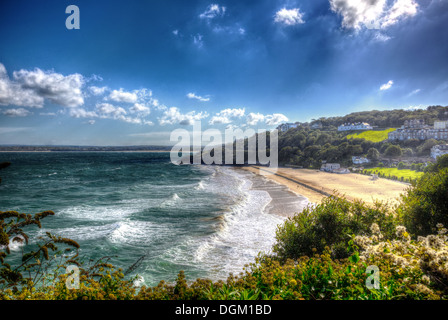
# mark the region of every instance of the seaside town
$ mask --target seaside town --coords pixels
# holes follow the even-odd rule
[[[325,128],[321,121],[315,121],[310,124],[297,122],[295,123],[284,123],[278,126],[277,130],[283,134],[288,134],[291,129],[298,129],[302,127],[306,127],[311,130],[318,130],[330,134],[342,133],[355,134],[363,133],[363,137],[368,137],[370,133],[383,133],[383,138],[379,143],[391,143],[400,148],[400,144],[403,146],[408,146],[413,143],[430,145],[430,148],[426,148],[426,152],[422,152],[416,154],[408,149],[407,152],[399,151],[391,156],[386,154],[370,157],[366,154],[362,155],[358,154],[351,155],[351,163],[344,163],[349,167],[345,167],[340,163],[334,163],[322,158],[320,170],[325,172],[343,174],[362,171],[366,167],[379,164],[383,167],[386,165],[389,167],[410,167],[417,164],[421,166],[426,166],[430,163],[434,163],[439,157],[448,153],[448,120],[435,120],[432,125],[426,124],[424,119],[412,119],[405,120],[401,126],[397,128],[383,128],[375,127],[366,122],[344,123],[336,127]]]

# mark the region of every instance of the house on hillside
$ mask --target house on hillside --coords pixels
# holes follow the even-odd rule
[[[349,170],[345,168],[341,168],[340,164],[338,163],[327,163],[323,162],[323,163],[320,170],[325,172],[342,174],[349,173],[351,172]]]
[[[370,162],[370,160],[364,157],[353,156],[352,159],[353,164],[365,164]]]
[[[448,121],[435,121],[433,127],[424,124],[424,120],[407,120],[402,127],[388,134],[388,139],[392,141],[395,140],[400,140],[400,141],[412,139],[425,140],[429,139],[444,140],[448,140]]]
[[[431,156],[434,160],[435,159],[440,156],[447,154],[448,154],[448,144],[444,144],[446,145],[437,145],[432,147],[431,150]]]
[[[322,171],[329,172],[333,172],[331,171],[339,169],[341,168],[339,163],[323,163],[320,170]]]
[[[298,126],[298,124],[294,123],[284,123],[286,124],[282,124],[277,127],[277,130],[281,132],[285,132],[292,128],[297,128]]]
[[[371,125],[367,123],[349,123],[351,124],[346,123],[346,124],[341,125],[338,127],[338,131],[345,131],[362,130],[371,130],[373,129]]]

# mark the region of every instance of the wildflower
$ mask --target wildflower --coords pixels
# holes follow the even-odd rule
[[[417,284],[416,287],[416,291],[423,294],[429,294],[427,295],[433,294],[433,291],[426,286],[422,284]]]
[[[373,235],[374,234],[378,234],[380,233],[380,229],[377,223],[373,223],[370,228],[370,229]]]

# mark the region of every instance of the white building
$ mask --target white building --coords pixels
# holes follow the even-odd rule
[[[437,145],[431,148],[431,157],[435,159],[440,156],[447,154],[448,154],[448,146],[447,144],[445,145]]]
[[[361,157],[353,156],[352,159],[353,164],[365,164],[370,162],[369,159],[365,158],[366,157]]]
[[[340,169],[340,164],[336,163],[326,163],[321,165],[321,171],[332,172],[334,170]]]
[[[286,124],[282,124],[277,127],[277,131],[278,130],[281,132],[285,132],[292,128],[297,128],[298,126],[298,124],[288,123],[284,123]]]
[[[439,130],[448,129],[448,121],[435,121],[434,124],[434,129]]]
[[[338,127],[338,131],[344,131],[361,130],[370,130],[374,129],[367,123],[355,123],[347,124],[348,123],[341,125]]]
[[[406,140],[413,139],[424,140],[431,139],[444,140],[448,140],[448,121],[438,121],[434,122],[434,127],[426,126],[422,120],[415,120],[413,123],[411,119],[410,121],[405,121],[405,125],[395,131],[390,132],[388,135],[388,140]]]

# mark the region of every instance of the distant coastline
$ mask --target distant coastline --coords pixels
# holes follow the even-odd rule
[[[0,152],[170,152],[173,147],[167,146],[21,146],[13,145],[11,146],[0,146]]]

